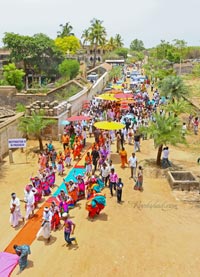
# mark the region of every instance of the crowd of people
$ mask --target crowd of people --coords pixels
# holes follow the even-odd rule
[[[74,161],[84,160],[85,173],[75,175],[73,179],[67,182],[63,179],[65,187],[52,202],[51,205],[44,208],[41,227],[37,234],[38,239],[41,235],[50,242],[51,232],[61,228],[61,220],[63,220],[64,236],[66,242],[69,246],[73,242],[77,243],[76,237],[69,237],[74,233],[75,225],[69,218],[69,209],[76,207],[76,202],[86,199],[86,209],[88,212],[88,218],[92,220],[103,210],[106,205],[106,196],[104,192],[107,187],[110,193],[110,197],[116,196],[117,203],[122,203],[122,194],[124,186],[123,179],[118,173],[112,160],[111,144],[115,144],[115,150],[121,161],[121,168],[130,167],[130,182],[132,179],[133,184],[132,188],[141,192],[143,191],[143,167],[139,164],[136,152],[142,151],[141,146],[142,140],[147,140],[147,134],[140,132],[140,127],[143,126],[147,127],[150,121],[154,120],[154,113],[160,106],[168,101],[160,96],[158,90],[154,90],[151,100],[147,90],[150,82],[146,82],[135,86],[132,93],[132,101],[128,102],[125,109],[120,103],[120,101],[107,101],[98,99],[94,97],[86,108],[82,111],[82,115],[91,118],[88,120],[84,120],[70,123],[64,127],[62,138],[62,150],[57,152],[51,140],[47,143],[44,151],[39,154],[38,159],[38,172],[35,176],[31,176],[29,182],[25,187],[24,192],[24,198],[26,211],[25,218],[21,215],[20,206],[20,201],[15,192],[11,194],[10,209],[11,213],[10,220],[11,225],[15,227],[22,221],[29,220],[34,214],[34,210],[44,197],[51,195],[52,190],[55,185],[56,174],[63,176],[65,175],[65,169],[71,167]],[[120,122],[124,124],[124,128],[120,130],[102,130],[94,127],[95,122],[102,120]],[[163,151],[163,158],[166,166],[170,166],[169,155],[169,148],[165,147]],[[90,149],[86,151],[87,138],[92,136],[94,140]],[[134,146],[132,152],[129,156],[125,148],[126,144]],[[194,132],[197,133],[198,129],[198,123],[196,119],[195,123]],[[21,253],[24,251],[19,246],[15,246],[16,251]],[[185,125],[182,132],[185,136]]]

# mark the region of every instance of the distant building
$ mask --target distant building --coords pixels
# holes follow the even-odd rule
[[[94,50],[92,46],[88,46],[87,45],[83,46],[83,47],[86,52],[85,55],[87,64],[88,63],[93,63],[94,57]],[[98,48],[96,52],[96,62],[98,63],[102,63],[103,61],[103,55],[105,55],[106,51],[104,49]]]
[[[8,64],[10,56],[10,51],[6,49],[0,49],[0,69],[2,69],[5,64]]]

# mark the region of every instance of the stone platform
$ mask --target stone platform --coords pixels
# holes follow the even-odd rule
[[[199,190],[199,182],[193,174],[192,172],[188,171],[168,171],[167,176],[168,182],[169,180],[170,185],[173,190],[180,190],[185,191],[185,190],[189,191],[194,190]]]

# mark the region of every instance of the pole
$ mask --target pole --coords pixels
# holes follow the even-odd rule
[[[14,163],[13,158],[13,154],[12,150],[9,150],[9,161],[10,165],[12,163]]]

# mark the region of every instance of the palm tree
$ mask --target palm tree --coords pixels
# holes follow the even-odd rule
[[[167,105],[168,106],[164,107],[165,111],[171,113],[176,117],[183,113],[190,113],[188,114],[192,113],[193,108],[192,107],[190,103],[182,98],[178,100],[175,100]]]
[[[175,99],[180,99],[181,97],[188,96],[188,92],[187,88],[184,83],[182,78],[179,76],[168,76],[162,80],[159,85],[161,93],[162,96],[169,97],[174,100]]]
[[[87,44],[88,41],[89,43],[89,36],[90,32],[89,34],[89,29],[85,29],[82,34],[81,38],[83,39],[83,46]]]
[[[115,38],[111,37],[110,38],[105,45],[104,48],[106,51],[111,52],[117,48],[117,44]]]
[[[161,157],[162,153],[163,145],[176,145],[179,143],[186,143],[185,137],[182,136],[181,127],[182,129],[182,127],[178,118],[171,115],[163,114],[165,115],[155,114],[154,113],[154,118],[155,120],[150,122],[150,125],[147,127],[142,127],[141,126],[140,131],[146,133],[151,137],[153,138],[155,147],[158,149],[156,162],[159,167],[161,164]]]
[[[68,21],[65,25],[61,24],[59,26],[61,27],[61,31],[58,31],[57,33],[57,37],[63,37],[61,38],[68,36],[74,36],[74,33],[72,32],[73,28]]]
[[[106,40],[106,30],[104,26],[102,26],[103,21],[93,18],[95,19],[91,20],[91,25],[89,28],[89,41],[93,47],[94,52],[93,67],[95,67],[96,62],[96,58],[97,50],[99,46],[103,46],[105,44]]]
[[[115,40],[116,42],[117,48],[122,48],[124,44],[123,41],[123,40],[120,34],[116,34],[115,36]]]
[[[23,117],[21,118],[18,126],[19,130],[20,130],[25,133],[26,137],[29,135],[33,135],[34,136],[38,139],[39,143],[39,148],[42,152],[43,148],[42,135],[42,130],[46,128],[49,125],[51,125],[55,123],[55,120],[49,119],[43,119],[44,113],[38,113],[40,114],[32,113],[34,114],[30,117]]]

